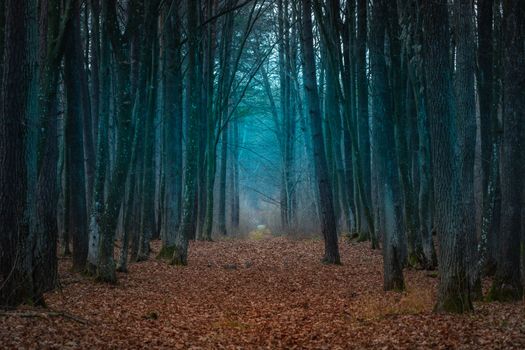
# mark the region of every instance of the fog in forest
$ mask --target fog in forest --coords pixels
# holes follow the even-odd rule
[[[0,7],[0,348],[350,348],[460,348],[464,349],[525,348],[525,0],[2,0]]]

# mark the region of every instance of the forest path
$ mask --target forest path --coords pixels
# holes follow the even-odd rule
[[[251,348],[342,348],[473,348],[525,348],[525,304],[478,303],[473,315],[436,315],[431,312],[435,295],[436,274],[410,270],[405,273],[408,291],[404,293],[382,291],[382,259],[379,252],[370,250],[367,244],[341,243],[342,266],[327,266],[320,263],[324,242],[317,240],[293,240],[281,238],[255,240],[226,240],[215,242],[195,242],[190,245],[189,267],[174,267],[153,258],[161,245],[155,241],[150,261],[130,265],[129,274],[118,274],[119,282],[116,286],[95,283],[90,279],[69,272],[70,259],[60,259],[62,289],[48,294],[46,298],[50,309],[64,311],[88,323],[57,315],[40,317],[0,316],[0,347],[45,348]]]

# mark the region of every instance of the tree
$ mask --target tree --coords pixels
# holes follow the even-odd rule
[[[379,189],[382,201],[380,211],[381,219],[384,223],[383,241],[384,277],[384,290],[404,290],[404,281],[402,271],[403,259],[402,242],[402,198],[397,166],[397,156],[395,151],[394,124],[394,115],[391,91],[389,89],[386,63],[384,49],[386,23],[388,11],[386,0],[375,0],[371,8],[370,59],[372,78],[372,87],[373,111],[374,144],[377,154],[377,168],[379,181],[381,185]]]
[[[302,33],[301,41],[303,60],[303,81],[312,133],[312,142],[314,153],[314,160],[317,185],[319,193],[321,217],[321,228],[325,244],[325,253],[323,258],[323,262],[333,264],[339,264],[340,262],[337,237],[337,233],[330,180],[328,172],[323,138],[321,114],[317,83],[314,51],[313,46],[312,17],[311,8],[312,4],[311,0],[302,0]]]
[[[478,68],[477,73],[478,95],[480,115],[480,132],[483,197],[480,240],[480,262],[478,268],[478,275],[482,272],[492,274],[495,270],[497,259],[497,237],[499,212],[496,205],[499,191],[499,169],[500,129],[495,98],[499,89],[496,85],[497,76],[494,66],[497,62],[494,56],[496,47],[493,43],[496,31],[492,27],[497,25],[493,10],[494,0],[480,0],[478,4],[478,48],[477,52]]]
[[[523,54],[525,34],[525,10],[520,1],[512,0],[504,2],[503,13],[503,38],[504,42],[503,81],[504,87],[503,96],[503,135],[501,159],[501,190],[502,198],[500,236],[500,243],[497,268],[490,294],[491,299],[503,301],[510,300],[519,300],[523,294],[523,289],[520,279],[520,246],[522,190],[523,183],[522,156],[522,130],[525,119],[525,96],[523,86],[525,79],[525,63]]]
[[[367,24],[367,0],[357,0],[357,22],[356,51],[356,85],[357,119],[359,146],[359,154],[361,158],[361,162],[363,183],[363,191],[364,195],[361,201],[365,201],[371,198],[371,169],[369,113],[368,106],[368,84],[366,72]],[[371,233],[365,214],[365,210],[361,210],[359,214],[361,216],[360,220],[361,226],[360,232],[361,240],[369,238]],[[360,207],[370,206],[367,202],[363,202]]]
[[[80,36],[80,6],[78,0],[72,0],[72,14],[66,31],[64,75],[67,109],[65,124],[65,174],[69,188],[66,194],[69,198],[67,202],[66,213],[69,217],[67,230],[73,237],[73,269],[80,271],[84,270],[88,253],[87,212],[86,185],[86,178],[84,156],[84,139],[83,120],[86,116],[82,107],[85,102],[82,98],[82,71],[84,69]]]
[[[194,234],[195,228],[194,221],[196,217],[195,208],[196,181],[197,173],[197,151],[199,118],[198,107],[198,95],[200,88],[197,84],[197,54],[198,56],[197,20],[198,10],[196,1],[187,0],[188,51],[187,82],[187,96],[189,105],[188,128],[186,151],[186,164],[184,170],[184,177],[181,225],[175,241],[174,250],[171,263],[177,265],[187,265],[188,241]]]
[[[476,58],[475,51],[473,0],[455,0],[455,11],[456,57],[456,100],[457,108],[458,140],[461,156],[460,163],[461,193],[463,209],[463,232],[467,241],[467,259],[466,263],[469,268],[469,282],[472,288],[476,278],[474,271],[477,263],[476,244],[476,230],[474,194],[474,167],[476,136],[476,116],[475,85]]]
[[[100,94],[99,115],[94,119],[98,120],[96,146],[97,144],[95,174],[93,192],[93,202],[90,209],[89,216],[89,243],[88,252],[87,271],[94,273],[98,264],[99,242],[99,221],[103,212],[105,201],[105,194],[109,156],[109,144],[108,140],[109,134],[110,103],[111,97],[110,89],[111,85],[111,69],[110,65],[111,59],[110,44],[108,34],[106,18],[107,18],[107,6],[102,6],[94,12],[100,12],[101,27],[100,30],[100,63],[99,68]],[[98,3],[93,1],[93,5]]]
[[[431,188],[432,184],[430,150],[430,138],[428,129],[427,104],[425,94],[425,80],[423,71],[421,14],[417,10],[420,5],[420,0],[400,0],[398,8],[401,31],[401,37],[407,68],[408,82],[407,101],[413,101],[415,112],[412,120],[406,121],[404,127],[408,127],[408,124],[416,122],[411,127],[417,139],[417,145],[415,141],[413,147],[417,147],[418,151],[413,166],[416,170],[412,176],[412,185],[415,189],[409,189],[409,193],[414,190],[414,201],[417,206],[417,218],[413,222],[418,225],[417,232],[412,232],[413,236],[408,238],[409,251],[416,253],[416,262],[426,269],[435,269],[437,265],[437,259],[432,236],[431,198]],[[407,114],[411,112],[407,105]]]
[[[139,80],[137,106],[138,112],[137,118],[145,118],[143,136],[144,140],[143,163],[144,168],[142,173],[141,214],[140,228],[139,251],[136,260],[140,261],[148,259],[150,249],[149,242],[155,231],[155,183],[154,166],[155,108],[157,97],[157,79],[158,59],[157,28],[157,12],[159,0],[148,1],[145,5],[144,26],[144,41],[141,48]]]
[[[116,73],[117,111],[116,124],[119,131],[117,141],[117,151],[114,168],[109,184],[107,198],[104,205],[104,209],[97,213],[100,216],[93,221],[100,227],[100,239],[94,239],[94,242],[99,241],[96,277],[100,281],[116,283],[115,265],[113,256],[114,244],[114,239],[119,213],[124,196],[126,179],[129,168],[129,162],[131,158],[132,94],[130,80],[129,39],[131,34],[137,27],[137,7],[141,3],[137,0],[130,3],[128,20],[124,33],[120,32],[117,16],[116,1],[112,0],[104,3],[107,19],[107,30],[113,49],[116,66]],[[98,229],[94,229],[91,234],[96,233]]]
[[[15,306],[23,302],[34,300],[32,273],[29,209],[27,201],[29,181],[26,161],[28,126],[27,102],[30,76],[29,67],[28,43],[27,39],[29,7],[26,1],[7,0],[5,4],[5,41],[2,86],[0,93],[1,108],[0,113],[0,161],[2,165],[0,169],[0,220],[2,224],[0,230],[0,273],[2,284],[0,291],[0,306]]]
[[[181,29],[181,17],[179,7],[175,7],[170,15],[170,6],[165,5],[166,16],[164,24],[165,30],[162,34],[164,53],[163,57],[164,63],[164,82],[163,86],[165,142],[165,196],[164,213],[162,241],[163,250],[159,255],[171,258],[176,237],[180,224],[180,212],[182,192],[182,137],[183,126],[182,121],[182,104],[183,88],[182,84]]]
[[[454,120],[456,111],[454,103],[452,76],[452,65],[450,61],[450,38],[447,1],[428,1],[421,8],[423,19],[424,41],[423,55],[425,68],[426,88],[428,99],[428,116],[430,129],[432,153],[435,203],[435,224],[440,246],[439,255],[439,265],[440,279],[438,289],[438,298],[435,311],[460,312],[472,311],[472,305],[469,288],[468,271],[464,254],[466,248],[467,241],[462,228],[461,215],[463,209],[462,205],[459,167],[456,152],[458,131]]]

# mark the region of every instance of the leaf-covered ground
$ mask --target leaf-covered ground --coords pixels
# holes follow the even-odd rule
[[[408,289],[404,294],[382,291],[382,259],[379,252],[371,251],[367,244],[341,243],[342,266],[324,266],[320,262],[324,243],[317,240],[292,240],[281,238],[253,240],[233,240],[191,243],[188,267],[174,267],[153,259],[160,246],[155,241],[150,261],[131,264],[129,274],[119,274],[119,283],[115,286],[96,283],[88,278],[69,272],[70,260],[61,258],[60,265],[62,288],[46,296],[49,309],[20,309],[3,313],[0,317],[0,348],[105,348],[191,348],[196,349],[235,348],[287,348],[345,349],[352,348],[391,349],[457,348],[472,349],[525,349],[525,304],[476,303],[476,312],[465,315],[438,315],[431,313],[435,295],[436,275],[422,271],[409,271],[405,273]]]

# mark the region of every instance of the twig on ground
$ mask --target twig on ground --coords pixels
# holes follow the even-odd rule
[[[42,318],[53,317],[61,317],[80,323],[85,325],[90,323],[85,319],[71,314],[63,311],[57,311],[53,310],[45,311],[8,311],[0,312],[0,316],[16,316],[26,318],[38,317]]]

